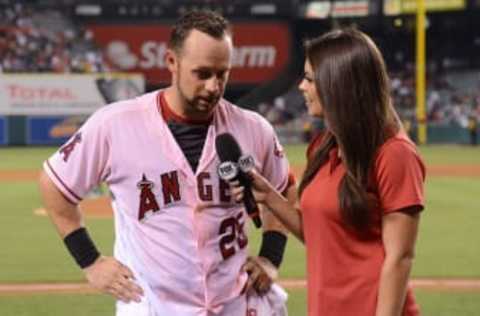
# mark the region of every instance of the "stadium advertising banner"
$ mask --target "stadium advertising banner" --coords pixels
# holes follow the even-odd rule
[[[338,1],[332,2],[329,0],[327,1],[312,1],[308,2],[305,6],[305,12],[304,14],[306,18],[317,18],[340,17],[358,17],[367,16],[369,13],[369,0],[345,1]]]
[[[417,0],[384,0],[384,14],[388,15],[411,14],[416,12],[417,8]],[[427,11],[441,11],[460,10],[464,10],[466,6],[466,0],[425,0],[425,6]]]
[[[144,92],[145,86],[143,76],[136,74],[11,74],[1,74],[0,79],[0,115],[67,115],[90,114],[107,103],[135,96]]]
[[[72,119],[69,117],[60,117],[52,116],[42,117],[37,116],[33,117],[28,117],[26,127],[26,144],[31,145],[57,145],[65,143],[78,129],[88,117],[86,116],[82,117],[83,119],[78,121],[78,124],[67,124]]]
[[[5,117],[0,117],[0,145],[3,145],[7,143],[7,126]]]
[[[110,25],[90,25],[89,29],[93,32],[95,41],[104,50],[104,54],[112,65],[121,71],[128,72],[132,71],[144,73],[148,82],[154,84],[168,83],[171,79],[165,64],[164,57],[167,47],[167,42],[170,31],[170,25]],[[255,84],[275,78],[288,63],[290,55],[291,36],[288,24],[277,22],[273,23],[233,23],[234,39],[234,50],[233,67],[229,83],[240,84]]]
[[[65,143],[85,122],[88,119],[89,115],[75,115],[73,116],[32,116],[26,117],[25,134],[25,143],[28,145],[60,145]]]

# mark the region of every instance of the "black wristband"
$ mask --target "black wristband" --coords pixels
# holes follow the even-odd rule
[[[281,232],[275,231],[265,231],[263,235],[262,243],[260,249],[259,256],[267,258],[272,264],[278,268],[282,262],[285,249],[287,241],[287,236]]]
[[[76,262],[82,269],[87,267],[91,265],[100,255],[100,254],[85,228],[83,227],[72,232],[65,237],[64,240],[65,245]]]

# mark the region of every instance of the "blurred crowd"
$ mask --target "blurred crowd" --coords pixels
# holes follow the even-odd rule
[[[430,74],[427,80],[427,87],[426,114],[429,125],[450,126],[471,129],[478,128],[480,120],[480,70],[470,70],[468,71],[453,71],[446,74]],[[304,102],[303,97],[297,87],[292,87],[287,93],[268,102],[260,103],[257,110],[268,119],[275,127],[293,130],[303,129],[305,132],[315,127],[316,122],[311,120],[308,116]],[[411,69],[403,72],[390,74],[392,101],[407,130],[414,129],[417,124],[416,111],[415,72]]]
[[[100,48],[95,45],[92,32],[75,23],[67,16],[58,10],[33,10],[28,6],[20,4],[0,8],[0,73],[44,72],[65,73],[81,73],[104,72],[112,70]],[[427,94],[426,111],[429,124],[433,124],[466,128],[477,126],[480,121],[480,70],[464,70],[460,72],[451,71],[444,73],[430,71],[427,80]],[[275,126],[289,130],[300,130],[309,131],[316,126],[306,112],[303,98],[296,85],[284,94],[272,100],[259,104],[257,110]],[[391,73],[391,86],[392,100],[407,128],[416,125],[415,76],[415,66],[408,63],[401,72]]]
[[[472,120],[480,121],[480,70],[458,71],[448,71],[448,74],[434,72],[429,74],[427,80],[427,92],[426,107],[427,121],[432,124],[455,126],[464,128],[468,128]],[[401,117],[404,121],[415,122],[416,110],[415,75],[412,69],[401,73],[391,74],[391,89],[393,101]]]
[[[0,9],[0,72],[11,73],[34,72],[79,73],[104,72],[109,68],[103,57],[101,52],[94,44],[91,32],[75,24],[58,10],[33,10],[29,7],[21,4],[17,4]]]

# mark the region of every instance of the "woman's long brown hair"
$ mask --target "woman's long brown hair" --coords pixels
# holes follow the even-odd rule
[[[319,98],[328,124],[328,129],[322,143],[308,163],[299,187],[299,196],[303,193],[305,188],[313,179],[319,168],[327,161],[329,152],[333,147],[338,146],[347,171],[340,183],[338,195],[342,218],[350,226],[360,232],[367,232],[372,222],[372,218],[367,197],[367,188],[369,184],[369,175],[378,149],[392,134],[399,130],[401,126],[390,101],[389,81],[383,57],[377,47],[369,37],[360,31],[352,29],[332,31],[306,43],[306,58],[311,63],[314,73],[314,79]]]

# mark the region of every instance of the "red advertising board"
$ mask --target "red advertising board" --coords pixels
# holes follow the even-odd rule
[[[96,42],[104,50],[104,54],[112,65],[118,70],[129,72],[139,72],[145,75],[147,82],[154,84],[170,82],[170,76],[165,66],[164,56],[170,31],[170,25],[88,25],[93,34]],[[233,23],[234,37],[234,50],[233,67],[229,83],[240,84],[254,84],[274,79],[289,61],[291,34],[287,23],[245,23]]]

